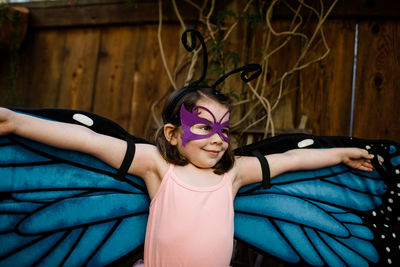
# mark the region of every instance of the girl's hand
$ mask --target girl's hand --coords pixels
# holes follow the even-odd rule
[[[12,117],[14,113],[14,112],[8,109],[0,107],[0,136],[5,135],[11,133],[15,131],[15,126],[13,122],[12,121]]]
[[[343,156],[342,162],[352,168],[364,171],[371,171],[373,170],[373,166],[371,163],[371,159],[375,156],[373,155],[368,153],[368,151],[364,149],[354,148],[347,148],[349,149],[345,149]]]

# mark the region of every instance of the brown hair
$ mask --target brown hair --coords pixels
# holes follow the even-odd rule
[[[230,109],[232,101],[229,97],[212,88],[201,88],[189,89],[185,87],[179,90],[175,91],[169,96],[164,105],[162,115],[164,125],[170,123],[178,128],[181,124],[180,119],[180,108],[183,102],[186,110],[192,110],[196,103],[201,98],[209,98],[216,101],[221,104],[226,106]],[[157,146],[157,147],[164,159],[171,163],[183,166],[188,164],[189,162],[184,156],[180,154],[176,146],[171,145],[165,137],[163,130],[164,126],[162,126],[156,132],[154,140]],[[213,168],[215,174],[222,174],[231,169],[234,163],[234,155],[230,145],[218,163]]]

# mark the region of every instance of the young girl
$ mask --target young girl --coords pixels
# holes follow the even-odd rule
[[[128,172],[141,177],[145,181],[151,202],[145,242],[144,257],[144,266],[229,266],[233,247],[233,199],[241,186],[262,181],[262,172],[259,160],[254,157],[234,157],[229,142],[230,101],[228,97],[210,88],[197,88],[182,95],[180,91],[174,92],[167,100],[163,110],[164,126],[155,134],[157,147],[147,144],[136,144],[136,151]],[[0,135],[12,133],[61,148],[75,150],[94,155],[117,169],[123,160],[127,145],[125,141],[96,133],[82,126],[46,120],[14,112],[0,107]],[[365,150],[356,148],[335,148],[333,149],[306,149],[292,150],[284,153],[265,156],[269,164],[271,178],[288,171],[320,168],[341,163],[360,170],[372,171],[370,160],[373,156]]]

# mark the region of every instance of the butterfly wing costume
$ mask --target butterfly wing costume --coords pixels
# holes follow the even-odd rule
[[[102,266],[112,264],[142,248],[144,240],[150,201],[142,178],[127,174],[134,152],[134,143],[147,143],[147,141],[130,135],[115,123],[94,114],[82,111],[54,109],[15,109],[15,111],[46,119],[83,125],[99,133],[108,135],[127,141],[129,147],[119,171],[87,154],[53,147],[14,135],[0,136],[0,266],[25,266],[30,265],[53,266],[63,265],[70,266]],[[391,264],[398,262],[400,246],[393,226],[399,221],[400,181],[400,145],[390,141],[366,140],[344,137],[317,137],[303,134],[278,136],[234,150],[237,155],[254,155],[255,150],[260,155],[279,153],[296,148],[364,147],[375,155],[374,172],[363,172],[341,165],[315,170],[286,173],[273,178],[267,187],[264,182],[242,187],[235,200],[235,237],[262,252],[287,262],[319,266],[328,265],[332,266],[347,265],[355,266]],[[241,71],[243,80],[247,79],[248,73],[259,70],[255,64],[249,67],[240,68],[232,73]],[[195,82],[184,89],[191,90],[199,85]]]
[[[140,178],[123,174],[123,181],[118,180],[118,172],[95,158],[83,153],[59,149],[16,136],[2,136],[0,143],[0,197],[0,266],[16,266],[39,265],[57,266],[61,265],[74,266],[88,265],[93,266],[102,266],[122,257],[143,244],[148,214],[149,199],[144,183]],[[107,129],[108,133],[102,133],[125,139],[130,138],[136,142],[145,142],[138,138],[131,137],[115,124],[94,115],[85,115],[81,112],[62,110],[28,110],[36,116],[42,113],[51,114],[49,120],[59,116],[61,122],[74,118],[90,120],[94,124],[91,128],[95,130],[99,126],[103,129]]]
[[[358,147],[367,149],[376,156],[372,163],[376,169],[372,172],[365,172],[353,169],[343,164],[315,170],[286,173],[272,179],[270,188],[266,189],[260,184],[254,184],[241,188],[235,200],[235,237],[242,240],[262,251],[291,263],[304,263],[315,266],[366,266],[376,264],[392,264],[399,261],[400,246],[393,226],[399,222],[400,185],[399,181],[400,156],[399,145],[389,141],[367,140],[345,137],[318,137],[300,134],[279,136],[238,149],[238,153],[250,156],[252,151],[259,150],[264,155],[296,148],[305,148]]]

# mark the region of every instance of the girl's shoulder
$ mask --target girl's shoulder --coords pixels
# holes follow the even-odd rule
[[[240,172],[242,164],[242,157],[240,156],[235,156],[235,160],[233,165],[231,169],[226,173],[231,180],[232,180],[233,188],[235,191],[235,187],[240,188],[241,181],[240,180]]]
[[[246,172],[249,169],[245,166],[248,164],[252,161],[252,157],[242,156],[235,156],[235,160],[233,165],[231,169],[227,172],[228,175],[234,179],[235,179],[239,178],[241,174]]]
[[[141,177],[145,180],[149,175],[153,176],[157,176],[161,180],[162,177],[166,172],[168,170],[169,164],[162,156],[156,146],[148,144],[136,144],[136,149],[132,164],[129,172],[133,174],[137,175]]]
[[[237,191],[241,187],[247,184],[258,182],[262,180],[262,176],[260,163],[256,157],[236,156],[234,166],[226,173],[230,176],[233,181],[233,190]]]
[[[136,144],[136,149],[133,161],[129,170],[129,173],[136,175],[142,178],[146,184],[147,190],[151,199],[155,196],[161,184],[162,179],[166,172],[167,172],[170,165],[162,156],[159,152],[156,146],[147,144]]]

